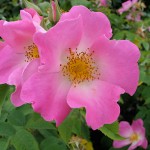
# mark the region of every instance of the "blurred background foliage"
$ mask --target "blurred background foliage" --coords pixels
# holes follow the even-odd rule
[[[11,104],[10,99],[10,95],[14,90],[14,86],[11,87],[7,85],[0,85],[0,150],[66,150],[70,149],[75,150],[101,150],[99,149],[108,150],[115,150],[112,146],[112,140],[106,136],[108,136],[114,139],[118,137],[115,134],[118,125],[117,121],[112,127],[106,126],[101,130],[94,131],[88,128],[85,122],[84,117],[85,113],[84,109],[74,109],[71,113],[62,124],[60,127],[56,127],[54,122],[46,122],[41,118],[39,114],[33,112],[30,105],[26,105],[16,108]],[[146,7],[143,11],[143,15],[141,21],[137,22],[133,21],[128,21],[125,17],[126,13],[119,15],[116,10],[121,7],[121,3],[126,0],[108,0],[110,6],[106,7],[99,7],[95,0],[59,0],[59,4],[63,11],[68,11],[72,6],[77,5],[84,5],[92,10],[104,12],[110,20],[113,30],[113,35],[112,39],[127,39],[131,41],[137,45],[140,49],[141,53],[141,57],[139,62],[140,72],[140,78],[139,85],[136,92],[132,97],[126,94],[122,95],[122,96],[119,102],[121,109],[121,113],[119,119],[119,121],[123,120],[128,121],[131,123],[133,119],[141,118],[144,120],[144,124],[146,129],[146,135],[149,141],[150,137],[150,30],[147,28],[150,27],[150,1],[148,0],[141,1],[144,2]],[[25,8],[21,0],[0,0],[0,19],[11,21],[19,19],[19,13],[20,9]],[[38,5],[41,9],[44,16],[46,16],[50,6],[49,1],[43,0],[32,0],[29,2],[33,2]],[[102,132],[106,129],[109,130],[110,135],[105,136]],[[125,150],[128,148],[126,147],[119,150]],[[150,145],[147,149],[150,150]],[[142,150],[139,147],[138,150]]]

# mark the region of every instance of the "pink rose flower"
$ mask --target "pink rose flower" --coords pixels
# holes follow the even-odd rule
[[[21,20],[10,22],[5,21],[1,20],[0,23],[0,35],[4,41],[2,45],[1,47],[0,45],[0,84],[6,83],[11,85],[15,85],[16,86],[16,90],[11,96],[11,100],[14,105],[17,106],[24,104],[20,97],[20,93],[22,86],[23,82],[33,73],[36,72],[39,64],[39,58],[38,49],[33,40],[33,37],[36,31],[42,31],[44,30],[40,27],[40,23],[42,18],[38,15],[36,11],[32,9],[24,9],[26,10],[21,10],[20,14],[21,16]]]
[[[103,13],[97,12],[92,12],[84,6],[75,6],[68,12],[63,14],[57,24],[45,33],[36,33],[35,38],[35,44],[39,47],[40,58],[43,65],[40,66],[39,72],[33,75],[24,83],[21,94],[22,99],[28,103],[31,103],[34,110],[42,115],[43,118],[48,121],[55,120],[57,126],[64,120],[71,110],[73,108],[78,108],[85,107],[86,111],[86,120],[88,125],[92,127],[93,130],[97,129],[105,124],[110,124],[119,118],[120,108],[117,103],[121,93],[122,95],[125,91],[131,95],[133,95],[138,85],[139,71],[137,62],[140,56],[139,49],[134,44],[127,40],[108,40],[112,35],[112,31],[109,20],[107,18]]]
[[[118,141],[114,141],[113,143],[113,147],[116,148],[120,148],[125,146],[131,144],[128,149],[129,150],[133,150],[139,146],[140,146],[145,149],[146,149],[148,144],[147,140],[145,136],[145,128],[144,128],[142,119],[138,119],[138,120],[132,122],[132,124],[131,126],[128,122],[124,121],[121,121],[119,125],[119,133],[123,138],[124,136],[125,140]]]
[[[129,0],[127,1],[123,3],[122,2],[122,6],[119,10],[118,8],[118,13],[121,14],[124,12],[129,10],[134,4],[138,2],[138,0]]]

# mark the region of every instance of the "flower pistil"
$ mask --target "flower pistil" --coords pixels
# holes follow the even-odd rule
[[[39,58],[39,55],[37,46],[33,43],[32,44],[26,47],[24,47],[26,51],[25,52],[25,62],[29,62],[36,58]]]
[[[130,137],[130,141],[133,142],[138,141],[139,137],[137,133],[133,133]]]
[[[77,51],[73,53],[71,49],[69,49],[70,54],[67,58],[67,63],[64,65],[60,64],[63,75],[63,76],[67,76],[68,78],[75,86],[80,83],[86,81],[91,81],[95,79],[99,79],[100,74],[98,68],[95,63],[94,59],[93,58],[94,51],[90,53],[84,52],[77,53]]]

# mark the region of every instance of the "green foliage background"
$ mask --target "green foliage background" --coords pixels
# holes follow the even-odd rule
[[[79,149],[83,148],[86,150],[92,150],[92,146],[94,150],[102,149],[107,150],[115,150],[112,146],[112,139],[122,139],[118,134],[118,121],[111,125],[106,125],[99,130],[93,131],[87,127],[84,117],[85,115],[85,109],[74,109],[71,113],[62,124],[60,127],[56,127],[54,122],[47,122],[43,120],[39,114],[33,112],[31,106],[27,104],[23,106],[16,108],[11,104],[10,99],[10,95],[14,90],[14,86],[11,87],[7,85],[0,85],[0,150],[64,150],[73,149],[76,147],[75,143],[79,143]],[[146,129],[146,135],[149,141],[150,137],[150,33],[147,29],[150,25],[150,6],[148,1],[146,1],[146,7],[143,13],[142,21],[138,22],[129,21],[125,19],[126,14],[121,15],[121,16],[116,13],[116,9],[118,9],[121,5],[121,0],[114,0],[110,1],[112,5],[109,7],[99,7],[96,5],[94,0],[60,0],[59,3],[62,9],[65,11],[69,10],[72,6],[77,5],[84,5],[91,9],[95,11],[99,11],[103,12],[107,15],[110,20],[113,30],[113,39],[127,39],[131,41],[137,45],[140,49],[141,53],[141,57],[139,62],[140,72],[140,79],[138,88],[136,92],[132,97],[126,94],[122,95],[122,96],[119,102],[121,109],[121,113],[119,119],[119,121],[123,120],[131,122],[135,119],[142,118]],[[19,10],[24,8],[22,1],[14,0],[0,0],[0,19],[7,20],[17,20],[19,15]],[[37,0],[32,1],[39,6],[42,10],[43,15],[47,17],[47,11],[49,7],[48,1]],[[128,148],[126,147],[119,150],[125,150]],[[142,27],[145,30],[141,31]],[[147,148],[150,150],[150,146]],[[137,148],[140,150],[141,148]]]

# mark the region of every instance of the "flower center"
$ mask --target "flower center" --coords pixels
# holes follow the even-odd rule
[[[138,134],[134,133],[130,136],[130,141],[133,142],[137,141],[139,138]]]
[[[39,58],[39,55],[37,46],[33,43],[32,44],[26,47],[23,47],[26,49],[25,56],[26,57],[25,62],[29,62],[36,58]]]
[[[65,65],[60,64],[63,75],[63,76],[67,76],[68,78],[75,86],[80,83],[86,81],[90,81],[95,79],[99,79],[100,73],[98,71],[98,67],[96,67],[95,61],[94,61],[92,56],[94,52],[90,53],[91,54],[84,52],[76,53],[78,52],[72,52],[70,48],[69,50],[70,54],[67,58],[68,61],[67,62]]]

